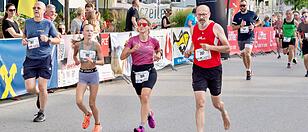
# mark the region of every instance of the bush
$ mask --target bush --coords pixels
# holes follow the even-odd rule
[[[188,15],[188,14],[192,12],[192,9],[186,9],[188,10],[183,10],[176,12],[175,13],[175,14],[170,17],[171,21],[171,23],[174,22],[178,23],[174,26],[176,27],[183,27],[185,23],[186,18]]]

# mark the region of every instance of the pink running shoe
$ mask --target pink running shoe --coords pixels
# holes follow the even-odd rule
[[[137,127],[139,128],[134,128],[134,132],[144,132],[144,127],[142,126]]]

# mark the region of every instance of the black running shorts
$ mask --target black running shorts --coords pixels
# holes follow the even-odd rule
[[[221,91],[222,81],[222,67],[221,65],[216,67],[210,68],[203,68],[198,66],[194,64],[193,66],[192,79],[193,80],[192,85],[194,91],[206,91],[208,87],[209,88],[211,95],[216,96],[220,95]]]

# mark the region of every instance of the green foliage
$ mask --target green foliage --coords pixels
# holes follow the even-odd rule
[[[116,32],[125,32],[126,20],[127,19],[121,18],[117,21],[116,26]]]
[[[104,20],[110,20],[112,18],[111,15],[110,10],[106,9],[103,11],[103,13],[102,18],[103,16]]]
[[[188,15],[188,14],[192,12],[192,9],[187,9],[189,10],[183,10],[176,12],[170,17],[171,21],[171,22],[175,22],[178,23],[174,26],[177,27],[183,27],[185,23],[186,18]]]
[[[287,4],[289,4],[293,5],[293,8],[291,9],[299,10],[305,7],[307,8],[308,2],[307,0],[285,0],[283,1]]]

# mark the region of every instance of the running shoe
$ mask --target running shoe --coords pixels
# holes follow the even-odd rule
[[[43,112],[38,112],[38,113],[34,115],[36,116],[33,120],[33,122],[41,122],[45,121],[45,116]]]
[[[134,132],[144,132],[144,127],[142,126],[137,127],[139,128],[134,128]]]
[[[297,64],[297,60],[295,58],[291,61],[295,64]]]
[[[289,68],[291,68],[291,64],[289,62],[287,65],[287,68],[291,69]]]
[[[307,77],[308,77],[308,73],[304,76]]]
[[[98,126],[96,123],[92,131],[93,132],[101,132],[102,128],[100,124]]]
[[[36,105],[39,110],[40,108],[40,103],[39,99],[39,95],[38,93],[37,98]]]
[[[154,119],[154,112],[152,111],[151,110],[148,116],[148,124],[150,128],[155,128],[156,124],[156,123]]]
[[[90,112],[86,115],[84,115],[84,119],[82,124],[82,128],[85,129],[87,129],[88,128],[90,123],[90,119],[92,115],[92,113]]]
[[[246,80],[251,80],[251,71],[246,71]]]

